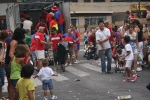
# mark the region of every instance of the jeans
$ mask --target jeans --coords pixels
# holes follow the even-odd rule
[[[109,49],[106,49],[105,53],[104,50],[99,50],[100,57],[101,61],[101,64],[102,72],[106,72],[106,67],[105,58],[106,55],[107,59],[107,72],[110,72],[111,70],[112,56],[112,52],[111,48],[107,48]]]
[[[5,79],[4,81],[5,78],[4,77],[5,75],[4,68],[0,67],[0,87],[1,89],[4,84]]]

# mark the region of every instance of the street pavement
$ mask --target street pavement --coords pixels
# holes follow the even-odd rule
[[[127,76],[123,76],[120,72],[111,74],[108,74],[102,75],[100,66],[97,61],[93,60],[86,60],[86,58],[83,58],[83,53],[84,55],[83,49],[79,51],[81,56],[80,55],[81,60],[78,64],[74,64],[71,66],[67,66],[66,68],[66,72],[62,72],[62,71],[59,67],[58,71],[57,69],[58,77],[53,77],[54,91],[56,96],[58,97],[57,100],[117,100],[117,96],[127,95],[131,95],[132,99],[130,100],[149,100],[150,96],[150,91],[146,89],[146,85],[150,82],[150,70],[146,67],[142,70],[144,71],[137,73],[140,75],[134,83],[130,82],[126,82],[124,81],[126,77]],[[35,83],[36,90],[35,91],[36,100],[43,100],[42,82],[40,78],[35,79],[31,78]],[[6,88],[7,86],[7,81],[6,83],[3,90],[5,93],[6,96],[7,94]],[[114,64],[112,64],[112,71],[114,71]],[[48,100],[52,97],[48,94]],[[34,74],[37,74],[36,70]],[[53,66],[49,66],[52,67],[53,69]]]

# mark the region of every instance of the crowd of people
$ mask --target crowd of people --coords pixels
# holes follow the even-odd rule
[[[81,36],[76,26],[70,25],[70,27],[66,33],[63,32],[63,28],[64,20],[61,12],[59,9],[56,3],[52,8],[52,12],[47,13],[43,8],[42,13],[39,19],[39,23],[36,26],[35,30],[31,31],[33,23],[27,13],[21,13],[21,24],[22,28],[16,28],[13,33],[11,30],[6,30],[0,31],[0,99],[5,100],[2,96],[2,88],[4,84],[5,71],[7,76],[8,86],[8,90],[9,100],[35,100],[35,91],[34,82],[30,79],[33,74],[35,68],[39,73],[32,78],[36,78],[41,76],[42,80],[43,87],[44,93],[44,100],[48,100],[47,93],[47,86],[50,91],[51,96],[52,95],[51,99],[57,99],[57,96],[54,95],[53,89],[52,76],[58,76],[58,74],[55,74],[52,69],[48,67],[48,63],[49,63],[48,59],[45,59],[45,49],[51,48],[53,53],[54,67],[56,71],[58,65],[57,44],[61,42],[66,42],[70,43],[68,50],[69,58],[70,58],[69,62],[69,66],[72,66],[73,55],[75,55],[76,60],[75,63],[79,63],[80,59],[80,53],[79,55],[80,45],[80,40]],[[112,58],[113,58],[115,65],[123,68],[123,75],[127,74],[126,81],[130,81],[134,82],[137,77],[141,77],[137,74],[138,71],[142,71],[143,58],[144,58],[143,52],[143,48],[147,41],[149,46],[149,37],[144,39],[143,34],[147,34],[146,31],[150,37],[149,30],[146,26],[141,24],[138,20],[139,16],[137,13],[133,17],[128,10],[126,13],[125,25],[121,26],[117,26],[111,27],[108,21],[99,20],[98,27],[94,28],[90,33],[90,28],[87,28],[84,34],[84,48],[93,48],[93,47],[97,48],[97,52],[99,60],[101,67],[102,74],[113,74],[111,67],[112,63]],[[150,4],[147,4],[146,9],[147,7],[147,15],[146,20],[150,20]],[[147,57],[147,61],[150,61],[150,50],[149,48]],[[68,58],[66,58],[65,66],[68,66]],[[107,66],[105,61],[107,56]],[[146,25],[149,26],[149,24]]]

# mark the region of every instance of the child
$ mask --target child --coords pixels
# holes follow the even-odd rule
[[[120,48],[117,48],[117,52],[118,62],[120,67],[123,67],[125,62],[123,58],[122,62],[121,59],[125,54],[125,50]]]
[[[88,51],[91,52],[94,47],[93,42],[90,42],[88,47]]]
[[[16,98],[15,91],[16,93],[15,88],[18,81],[21,77],[21,73],[22,67],[24,63],[24,58],[26,54],[26,50],[25,45],[19,44],[16,49],[14,53],[14,56],[10,64],[11,66],[11,68],[10,79],[13,85],[14,96],[13,96],[12,100],[16,100]]]
[[[35,92],[34,94],[35,88],[34,83],[30,78],[32,74],[33,76],[34,68],[31,64],[27,64],[23,66],[22,70],[23,78],[20,78],[17,83],[16,85],[16,89],[17,99],[14,100],[35,100]]]
[[[117,64],[117,60],[116,53],[116,43],[114,41],[112,44],[113,49],[112,47],[112,56],[114,60],[115,66]]]
[[[58,74],[54,74],[53,70],[52,69],[48,67],[48,60],[46,59],[45,58],[42,62],[43,67],[42,67],[37,75],[32,78],[35,78],[41,76],[43,85],[44,95],[44,100],[48,100],[47,95],[47,86],[49,88],[50,92],[50,93],[52,96],[52,98],[50,99],[54,100],[52,99],[57,99],[56,95],[55,97],[54,94],[53,89],[52,76],[58,76]]]
[[[127,76],[126,81],[130,81],[134,82],[136,79],[137,77],[136,73],[135,75],[131,69],[132,63],[134,58],[132,48],[130,44],[129,45],[130,39],[130,37],[129,36],[125,36],[124,38],[125,48],[126,53],[125,56],[123,56],[121,60],[123,61],[124,58],[126,60],[125,69],[126,73],[127,71],[128,78]],[[130,74],[134,75],[132,76],[134,77],[130,78]]]

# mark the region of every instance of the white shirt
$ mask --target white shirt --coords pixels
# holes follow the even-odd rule
[[[31,29],[33,22],[29,20],[25,20],[23,23],[23,29],[29,29],[31,32]]]
[[[37,75],[38,77],[39,75],[42,79],[43,80],[48,80],[52,79],[52,76],[54,73],[52,69],[48,67],[42,67]]]
[[[126,44],[125,47],[126,55],[128,51],[129,52],[130,50],[130,54],[124,58],[126,59],[124,60],[133,60],[134,58],[132,48],[130,44]]]
[[[111,36],[110,31],[108,28],[104,28],[104,30],[103,31],[99,30],[101,29],[97,30],[96,35],[96,41],[99,43],[97,44],[98,50],[102,50],[102,48],[98,41],[99,40],[103,40],[108,37]],[[108,40],[104,42],[103,41],[103,45],[104,45],[106,49],[111,48],[111,46],[109,40]]]

